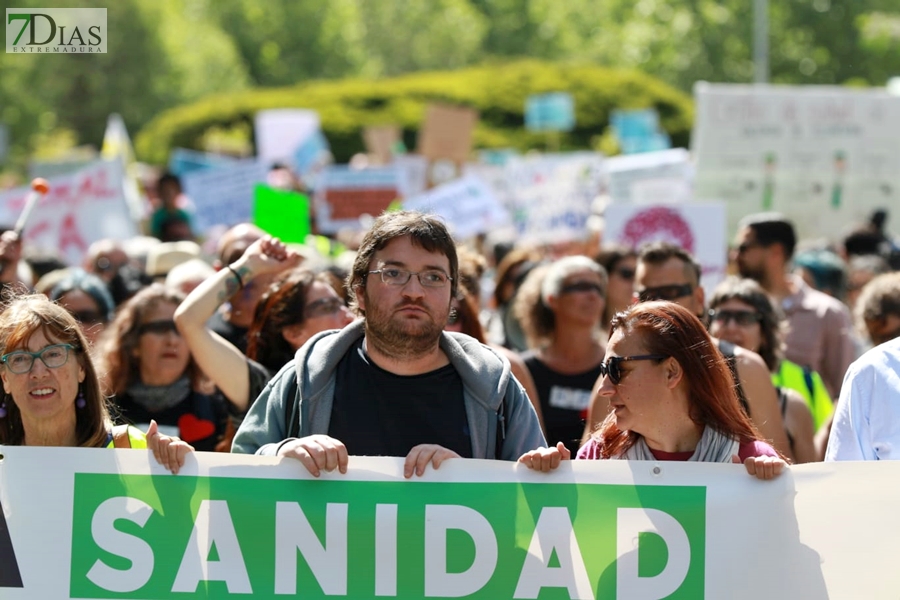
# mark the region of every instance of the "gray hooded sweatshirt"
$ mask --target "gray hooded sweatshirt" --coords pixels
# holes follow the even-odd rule
[[[294,413],[299,420],[299,437],[320,434],[328,434],[336,381],[336,370],[339,362],[364,334],[364,322],[359,320],[341,330],[328,331],[316,335],[298,350],[294,361],[282,368],[268,384],[248,412],[233,441],[232,452],[250,454],[275,455],[280,445],[287,440],[286,411],[291,410],[285,403],[292,402],[298,393],[299,411]],[[461,334],[443,332],[439,344],[462,379],[464,390],[464,400],[474,458],[495,459],[501,399],[505,400],[503,429],[505,434],[499,459],[516,461],[523,453],[546,445],[536,413],[523,388],[510,372],[510,365],[506,358],[472,338]]]

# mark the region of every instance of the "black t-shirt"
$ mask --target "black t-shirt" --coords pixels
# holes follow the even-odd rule
[[[233,324],[225,320],[221,313],[218,311],[207,321],[207,326],[226,340],[239,349],[242,353],[246,355],[248,342],[247,336],[248,328],[240,327]]]
[[[455,368],[449,365],[425,374],[410,376],[400,376],[381,369],[364,353],[361,339],[341,360],[337,367],[335,392],[328,435],[343,442],[350,455],[405,457],[411,448],[420,444],[437,444],[453,451],[463,457],[472,457],[472,451],[464,400],[462,380]]]
[[[523,353],[523,359],[535,382],[546,429],[548,444],[552,447],[561,440],[573,454],[577,453],[583,433],[593,387],[600,375],[600,364],[588,371],[576,374],[562,374],[555,371],[538,359],[534,352]]]
[[[151,411],[137,402],[126,392],[118,396],[114,400],[120,412],[119,422],[132,424],[145,431],[151,419],[155,420],[163,431],[179,437],[192,445],[199,451],[213,451],[216,445],[225,431],[229,402],[219,393],[208,396],[192,390],[183,400],[171,407],[158,411]]]

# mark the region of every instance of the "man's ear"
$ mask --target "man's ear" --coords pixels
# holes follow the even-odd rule
[[[357,284],[354,288],[354,292],[356,300],[357,305],[361,311],[365,311],[365,286],[361,284]]]

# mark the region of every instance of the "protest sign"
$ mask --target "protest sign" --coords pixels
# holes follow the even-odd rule
[[[611,157],[604,160],[604,176],[607,192],[614,202],[627,203],[650,202],[655,192],[660,195],[655,199],[655,203],[682,202],[690,199],[690,187],[691,169],[689,153],[683,148]]]
[[[514,222],[516,226],[518,239],[524,243],[552,243],[582,240],[587,236],[586,222],[591,212],[591,204],[601,191],[602,156],[591,152],[574,152],[511,159],[506,168],[510,183],[510,193]]]
[[[472,148],[472,135],[478,120],[478,113],[474,109],[446,105],[432,104],[427,107],[426,115],[418,136],[418,153],[432,160],[446,159],[461,164],[467,160]]]
[[[700,200],[722,200],[727,206],[729,231],[733,234],[740,217],[757,212],[778,211],[792,219],[800,237],[839,236],[854,223],[863,223],[874,208],[897,206],[900,195],[900,157],[895,148],[900,133],[900,99],[881,90],[826,86],[784,86],[704,84],[695,85],[696,117],[691,141],[696,165],[696,197]]]
[[[195,231],[202,233],[217,225],[224,225],[228,227],[251,220],[255,185],[266,182],[267,168],[263,163],[255,159],[244,159],[225,166],[189,172],[182,179],[183,189],[195,206]]]
[[[637,249],[644,244],[657,241],[672,243],[690,252],[701,266],[702,272],[701,282],[708,295],[724,277],[727,264],[727,243],[725,227],[725,207],[719,202],[675,205],[642,205],[610,204],[604,211],[605,224],[603,238],[604,243],[614,243]]]
[[[122,163],[118,160],[98,160],[72,174],[49,178],[49,191],[36,205],[25,227],[23,236],[24,246],[33,250],[57,253],[70,265],[79,265],[92,242],[106,238],[122,240],[138,235],[137,226],[132,219],[124,197]],[[23,208],[30,189],[24,187],[0,193],[0,223],[12,224],[16,222]]]
[[[488,186],[476,176],[470,175],[458,180],[433,188],[421,195],[405,199],[402,204],[403,209],[434,213],[443,218],[448,225],[455,239],[460,241],[481,233],[487,232],[510,223],[509,213],[497,200]]]
[[[362,169],[354,169],[344,165],[334,165],[325,169],[320,176],[315,195],[316,209],[316,223],[320,233],[333,234],[342,229],[357,230],[361,229],[360,216],[367,215],[377,218],[399,195],[399,173],[395,167],[378,167]]]
[[[256,112],[254,122],[254,127],[256,146],[256,154],[259,160],[267,165],[277,161],[290,162],[295,152],[311,136],[320,130],[320,119],[318,113],[312,110],[294,109],[273,109]]]
[[[671,141],[668,135],[660,126],[658,113],[655,109],[622,110],[613,110],[610,116],[610,124],[623,154],[632,154],[646,152],[658,151],[671,148]]]
[[[307,235],[311,234],[310,209],[308,196],[294,192],[275,189],[262,185],[257,185],[254,189],[253,223],[269,234],[280,239],[286,243],[305,243]]]
[[[525,110],[525,124],[527,129],[531,131],[571,131],[575,126],[574,100],[571,94],[565,93],[549,93],[529,96],[526,101]]]
[[[239,161],[238,159],[223,155],[180,148],[174,148],[171,153],[168,164],[168,170],[177,176],[181,177],[191,172],[215,168],[226,167]]]
[[[468,597],[473,598],[671,598],[678,599],[841,598],[892,599],[900,595],[900,579],[889,533],[899,528],[900,464],[893,462],[800,465],[789,469],[774,481],[756,481],[739,465],[670,462],[566,461],[555,473],[543,474],[498,461],[454,459],[409,481],[402,477],[403,459],[351,457],[348,474],[326,473],[314,479],[296,461],[271,457],[202,453],[191,454],[177,477],[165,472],[147,451],[70,448],[3,447],[0,468],[0,532],[9,531],[7,544],[0,535],[1,590],[5,600],[44,598],[160,598],[189,594],[195,598],[374,598]]]
[[[372,126],[364,128],[363,137],[364,143],[372,165],[384,165],[391,162],[398,145],[402,144],[401,131],[400,127],[396,125],[383,125],[381,126]]]

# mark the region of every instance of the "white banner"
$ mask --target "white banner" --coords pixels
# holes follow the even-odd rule
[[[827,237],[835,239],[853,225],[864,222],[874,207],[896,208],[900,194],[900,155],[897,151],[897,141],[900,137],[900,98],[882,90],[824,86],[781,86],[710,84],[695,85],[696,117],[691,142],[696,167],[696,199],[725,201],[728,208],[728,227],[732,235],[741,216],[763,211],[778,210],[792,219],[801,237]]]
[[[567,461],[553,474],[534,473],[517,464],[456,459],[409,481],[402,477],[402,459],[351,457],[348,474],[324,473],[317,480],[291,459],[199,453],[189,457],[180,475],[168,475],[146,451],[127,450],[0,447],[0,559],[0,595],[6,600],[85,598],[166,598],[189,594],[193,598],[374,598],[470,597],[488,599],[554,597],[574,598],[845,599],[897,599],[900,589],[893,532],[900,530],[900,462],[810,464],[790,468],[774,481],[756,481],[739,465],[655,462]]]
[[[99,160],[71,174],[49,178],[49,191],[35,207],[25,227],[23,235],[25,247],[56,253],[70,265],[80,265],[91,242],[106,238],[121,240],[130,238],[138,234],[136,225],[131,218],[124,197],[122,166],[119,160],[104,161]],[[12,227],[16,222],[23,208],[30,188],[22,187],[0,194],[0,222]]]
[[[718,283],[724,278],[727,265],[727,244],[725,226],[725,208],[723,203],[710,203],[697,204],[655,205],[610,204],[604,211],[605,224],[603,238],[604,242],[615,243],[637,249],[643,244],[658,241],[670,242],[690,252],[701,266],[702,272],[701,282],[708,296]]]
[[[675,203],[689,201],[691,197],[691,184],[692,170],[689,153],[686,149],[679,148],[660,151],[610,157],[604,160],[604,169],[607,191],[614,202],[629,203]]]

